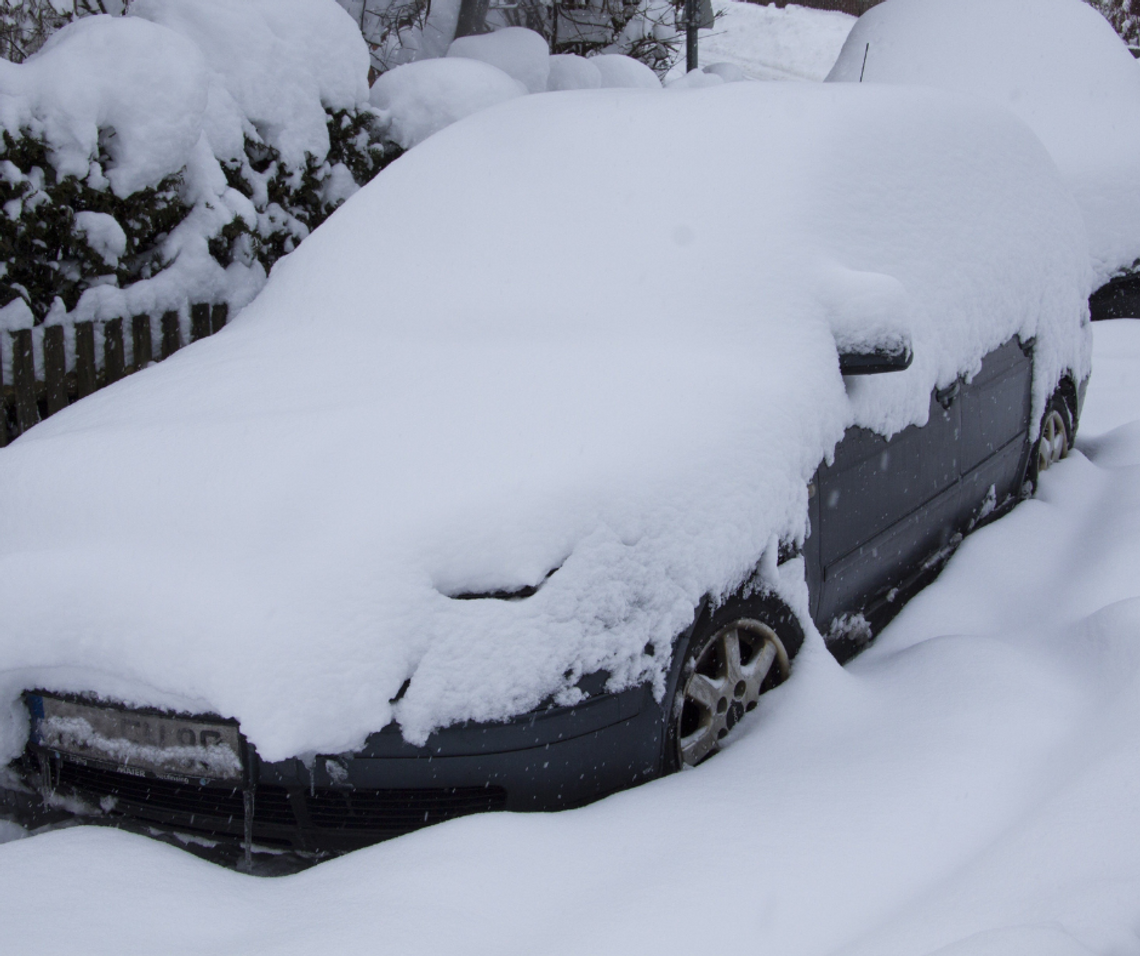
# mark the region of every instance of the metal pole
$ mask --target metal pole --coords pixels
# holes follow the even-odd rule
[[[686,73],[698,69],[698,27],[699,15],[698,0],[685,0],[684,13],[686,28]]]

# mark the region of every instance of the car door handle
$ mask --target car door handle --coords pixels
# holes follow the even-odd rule
[[[961,385],[960,380],[956,380],[950,385],[941,389],[936,389],[935,393],[935,397],[939,404],[946,410],[950,408],[960,393]]]

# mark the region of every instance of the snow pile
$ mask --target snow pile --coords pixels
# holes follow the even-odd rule
[[[579,675],[607,669],[612,689],[646,681],[660,689],[671,642],[706,593],[724,594],[749,576],[772,541],[803,538],[809,478],[852,421],[890,433],[927,418],[931,390],[977,368],[983,355],[1016,334],[1037,339],[1036,413],[1064,369],[1086,374],[1087,258],[1079,213],[1036,138],[1004,112],[921,90],[843,85],[733,83],[699,91],[594,90],[518,98],[442,131],[393,163],[277,268],[261,296],[225,331],[48,419],[0,453],[0,703],[30,686],[99,692],[124,700],[234,716],[265,759],[352,749],[395,716],[410,741],[456,719],[498,719],[548,700],[574,701]],[[909,370],[843,386],[834,343],[851,301],[865,314],[903,321],[916,355]],[[452,600],[452,595],[545,584],[526,601]],[[6,719],[1,754],[18,753],[25,729]]]
[[[1010,110],[1026,122],[1042,140],[1077,197],[1087,224],[1093,266],[1100,282],[1140,258],[1140,67],[1107,21],[1082,0],[1037,0],[1029,10],[1023,0],[888,0],[865,14],[854,27],[828,80],[879,83],[921,84],[983,97]]]
[[[113,318],[178,311],[186,321],[189,302],[226,302],[239,309],[257,293],[273,260],[294,246],[378,164],[367,98],[367,50],[353,23],[334,0],[136,0],[126,17],[82,17],[56,33],[40,52],[19,65],[0,60],[0,125],[10,138],[0,154],[0,187],[7,215],[0,227],[12,255],[4,272],[0,303],[23,299],[37,323]]]
[[[605,54],[587,58],[565,54],[551,56],[546,41],[536,32],[513,26],[488,34],[459,38],[452,43],[445,58],[420,60],[397,67],[381,75],[372,86],[371,103],[380,110],[389,139],[407,149],[457,120],[521,94],[552,91],[606,87],[662,88],[654,72],[638,61],[620,54]]]
[[[601,84],[603,88],[630,88],[659,89],[661,85],[655,73],[644,64],[630,57],[619,54],[601,54],[591,58],[591,63],[600,71],[602,79]]]
[[[463,57],[484,62],[496,67],[523,84],[530,93],[545,91],[550,71],[550,52],[546,41],[539,33],[520,27],[510,27],[486,34],[459,38],[452,42],[447,53],[448,57]]]
[[[386,136],[403,148],[408,149],[457,120],[501,102],[526,94],[528,88],[502,70],[476,59],[449,57],[440,59],[416,61],[396,68],[380,76],[372,86],[370,98],[372,105],[382,111],[386,122]]]

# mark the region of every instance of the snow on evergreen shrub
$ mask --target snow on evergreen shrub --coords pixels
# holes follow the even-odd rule
[[[185,318],[193,302],[225,302],[239,309],[258,292],[270,268],[401,150],[382,138],[382,125],[367,101],[367,50],[354,24],[332,0],[135,0],[126,17],[96,16],[77,19],[50,38],[40,51],[19,64],[0,60],[0,328],[177,311]]]

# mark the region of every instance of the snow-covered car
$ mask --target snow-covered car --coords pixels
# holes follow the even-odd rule
[[[820,636],[846,658],[938,568],[963,533],[1014,504],[1071,442],[1089,369],[1088,254],[1080,211],[1035,135],[1001,108],[919,89],[738,83],[705,90],[602,90],[521,97],[443,130],[396,161],[276,267],[262,295],[223,331],[43,422],[0,453],[0,748],[10,805],[60,807],[104,821],[276,848],[340,851],[471,811],[567,808],[705,759]]]
[[[1010,110],[1032,128],[1052,156],[1084,215],[1097,290],[1092,301],[1093,319],[1135,316],[1140,302],[1140,64],[1096,6],[1079,0],[1036,0],[1030,13],[1023,0],[885,0],[856,21],[828,78],[829,82],[921,85],[982,98]]]

